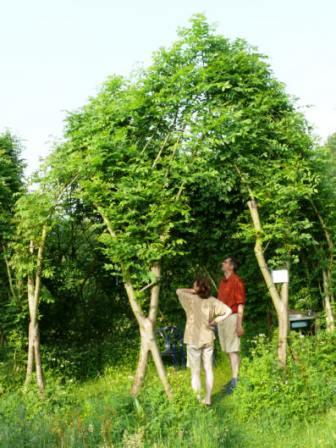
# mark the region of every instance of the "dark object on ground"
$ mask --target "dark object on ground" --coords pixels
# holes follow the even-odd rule
[[[299,331],[305,334],[312,335],[316,334],[316,328],[315,321],[317,317],[316,313],[309,310],[306,312],[291,310],[289,312],[289,319],[290,329],[293,330]]]
[[[231,395],[236,387],[237,385],[238,379],[236,378],[232,378],[229,383],[226,385],[225,390],[225,395]]]
[[[177,366],[186,367],[186,353],[185,348],[183,342],[183,332],[178,327],[172,326],[166,326],[157,328],[156,333],[158,337],[158,342],[162,358],[170,358],[176,368]]]

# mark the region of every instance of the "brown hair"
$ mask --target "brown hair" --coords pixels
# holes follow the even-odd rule
[[[225,260],[230,260],[231,265],[232,264],[234,270],[235,272],[238,268],[239,267],[239,263],[237,259],[233,256],[230,256],[230,255],[226,257]]]
[[[196,278],[195,281],[196,285],[197,283],[198,290],[197,295],[203,299],[206,299],[210,297],[211,293],[211,286],[209,280],[206,278]]]

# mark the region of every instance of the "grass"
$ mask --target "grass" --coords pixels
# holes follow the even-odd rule
[[[171,403],[166,400],[152,368],[150,368],[144,389],[135,401],[128,394],[132,379],[132,372],[126,368],[108,368],[102,376],[84,383],[68,383],[63,385],[50,378],[46,400],[41,403],[33,387],[25,396],[20,391],[4,393],[0,401],[0,448],[55,448],[113,448],[117,447],[134,448],[176,448],[180,447],[207,448],[300,448],[331,448],[336,446],[336,410],[331,410],[326,414],[309,420],[281,426],[271,421],[239,421],[239,396],[225,397],[221,391],[221,387],[229,378],[229,369],[225,357],[219,356],[216,362],[214,400],[213,406],[209,409],[198,404],[192,395],[189,384],[189,371],[169,369],[169,378],[174,391],[174,398]]]

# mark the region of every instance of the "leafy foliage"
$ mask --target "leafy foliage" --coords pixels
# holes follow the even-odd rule
[[[296,419],[300,421],[313,415],[321,414],[335,405],[335,389],[336,385],[334,373],[336,360],[334,354],[335,335],[322,333],[315,337],[305,337],[292,333],[289,348],[290,354],[286,371],[279,368],[278,362],[274,354],[273,344],[268,342],[263,335],[255,340],[255,346],[252,352],[252,358],[244,362],[241,374],[243,379],[239,385],[237,397],[240,403],[240,414],[243,419],[251,419],[260,418],[280,421],[280,423],[285,423]]]

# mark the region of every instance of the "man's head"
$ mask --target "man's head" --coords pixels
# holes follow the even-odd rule
[[[231,256],[227,257],[226,257],[222,263],[222,271],[223,271],[225,275],[229,275],[233,272],[235,272],[238,267],[238,262],[235,257]]]
[[[204,299],[206,299],[210,297],[211,293],[211,286],[209,280],[205,278],[196,278],[193,285],[193,289],[194,289],[197,295]]]

